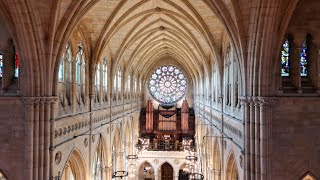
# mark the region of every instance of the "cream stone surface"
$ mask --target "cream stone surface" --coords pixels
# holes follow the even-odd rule
[[[197,148],[197,172],[203,174],[205,180],[263,180],[320,179],[320,122],[320,61],[319,57],[320,1],[316,0],[109,0],[0,0],[0,53],[3,57],[3,75],[0,80],[0,175],[9,180],[70,180],[72,175],[75,180],[93,180],[97,174],[105,180],[111,180],[114,171],[128,171],[126,155],[137,154],[135,147],[139,137],[139,123],[140,111],[149,99],[148,84],[152,72],[158,67],[164,65],[174,65],[183,71],[188,81],[186,98],[190,107],[194,108],[196,119],[195,141]],[[143,162],[150,162],[160,180],[159,168],[165,161],[173,166],[176,180],[184,162],[182,152],[158,152],[148,151],[140,154],[142,161],[135,165],[138,170]],[[281,46],[286,39],[289,43],[290,77],[281,77]],[[307,42],[308,76],[302,77],[300,71],[300,55],[303,42]],[[14,76],[17,56],[19,61],[19,77]],[[126,179],[138,179],[138,175]]]

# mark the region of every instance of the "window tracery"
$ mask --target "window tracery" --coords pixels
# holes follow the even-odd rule
[[[281,55],[281,61],[282,67],[281,76],[284,77],[288,77],[290,72],[289,54],[289,43],[288,39],[286,40],[285,40],[282,46]]]
[[[162,66],[155,70],[155,71],[151,76],[149,83],[149,91],[150,93],[158,102],[166,104],[176,103],[179,100],[185,95],[187,86],[187,81],[185,76],[181,70],[176,67],[167,65],[166,66]],[[140,84],[140,91],[141,89],[141,82]]]
[[[301,76],[304,77],[308,75],[307,65],[308,65],[307,55],[308,47],[307,41],[304,41],[302,45],[302,46],[300,54],[300,64]]]
[[[0,77],[4,76],[3,75],[3,56],[4,55],[0,54]]]
[[[15,53],[15,76],[14,77],[18,78],[19,76],[19,58],[18,53]]]

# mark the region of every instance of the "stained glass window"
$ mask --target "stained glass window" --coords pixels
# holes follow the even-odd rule
[[[307,42],[305,41],[302,45],[300,56],[300,64],[301,76],[307,76],[307,63],[308,65],[307,58]]]
[[[281,59],[282,69],[281,76],[285,76],[283,77],[289,76],[290,69],[289,62],[289,42],[287,39],[283,44],[281,54]]]
[[[15,55],[15,77],[19,77],[19,60],[17,52]]]
[[[0,77],[4,76],[3,75],[3,56],[4,55],[0,54]]]
[[[174,103],[178,101],[185,95],[187,86],[187,81],[182,71],[176,67],[166,65],[168,66],[162,66],[155,70],[155,71],[151,76],[149,83],[149,91],[152,96],[159,102],[161,103],[168,104]]]

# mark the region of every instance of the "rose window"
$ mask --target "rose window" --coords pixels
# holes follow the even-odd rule
[[[157,69],[156,70],[152,75],[149,82],[149,91],[150,93],[158,102],[166,104],[170,104],[174,103],[178,101],[184,96],[186,91],[187,81],[184,74],[183,74],[181,70],[176,67],[172,66],[162,66]]]

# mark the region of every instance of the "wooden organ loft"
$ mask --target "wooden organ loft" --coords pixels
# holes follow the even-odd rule
[[[194,109],[189,107],[187,100],[184,100],[181,108],[178,108],[174,105],[160,104],[157,110],[154,109],[151,100],[148,100],[146,107],[141,109],[139,121],[140,121],[140,137],[147,139],[149,139],[150,144],[148,150],[171,151],[183,151],[182,141],[191,139],[194,143],[195,125],[195,118]]]

